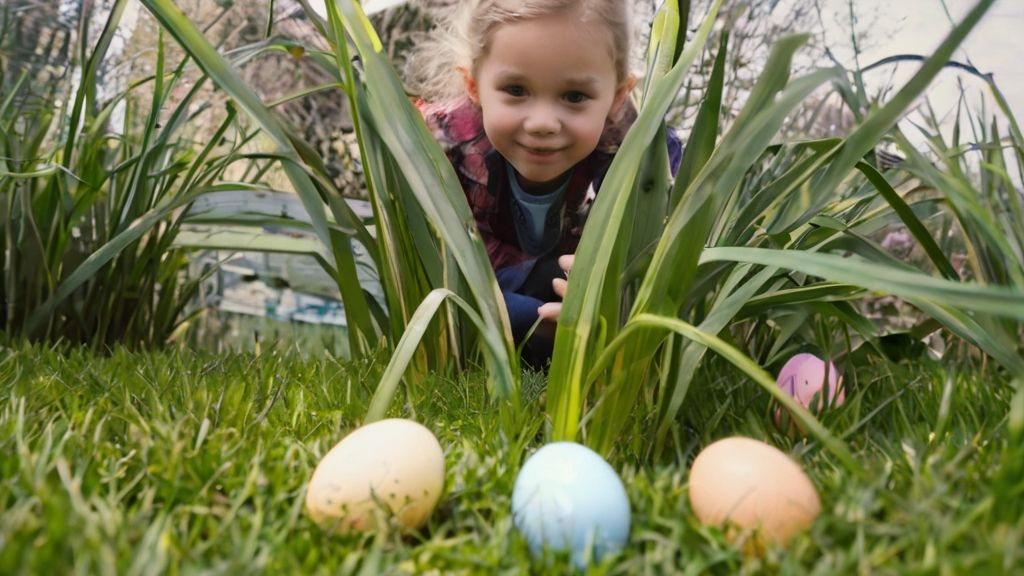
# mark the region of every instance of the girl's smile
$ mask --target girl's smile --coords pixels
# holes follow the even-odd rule
[[[536,157],[540,162],[548,159],[554,159],[562,149],[551,149],[537,148],[526,146],[524,147],[530,155]]]

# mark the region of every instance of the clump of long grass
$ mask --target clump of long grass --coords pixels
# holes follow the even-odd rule
[[[88,26],[80,25],[75,46],[63,48],[84,55],[82,60],[72,59],[45,84],[34,76],[29,63],[11,59],[0,71],[3,98],[0,107],[0,185],[0,298],[3,304],[0,319],[4,332],[11,336],[85,343],[101,348],[117,343],[146,346],[161,345],[190,318],[185,309],[200,288],[203,277],[187,277],[188,253],[173,244],[189,202],[217,184],[239,151],[221,143],[237,116],[232,110],[206,142],[199,144],[190,126],[209,109],[193,100],[204,82],[194,84],[172,110],[166,109],[171,92],[180,88],[188,61],[167,62],[162,33],[156,41],[155,71],[151,76],[132,81],[122,92],[98,101],[98,70],[108,51],[127,2],[117,2],[98,38],[87,37]],[[24,13],[4,7],[0,28],[6,31],[19,27]],[[1,34],[0,51],[7,51],[18,34]]]
[[[362,69],[357,73],[351,60],[340,11],[346,11],[345,25],[358,44],[382,47],[367,20],[352,3],[328,4],[328,20],[323,20],[306,4],[306,13],[330,49],[326,50],[290,39],[271,38],[227,56],[220,53],[172,2],[149,0],[143,3],[203,71],[225,93],[272,144],[272,156],[309,213],[309,225],[321,245],[313,252],[337,283],[348,321],[349,349],[356,359],[382,349],[395,352],[395,369],[386,373],[384,389],[393,389],[409,364],[411,380],[421,379],[429,371],[463,367],[482,358],[492,369],[492,388],[500,398],[516,399],[517,377],[506,320],[500,307],[497,288],[480,240],[467,234],[462,222],[471,220],[454,173],[422,125],[383,55],[370,51],[362,56]],[[319,89],[336,89],[348,101],[359,140],[369,197],[374,211],[372,229],[358,219],[328,177],[321,159],[241,78],[237,68],[275,50],[307,57],[330,72],[336,83]],[[356,275],[355,243],[363,246],[380,276],[384,294],[383,307],[368,298]]]
[[[931,330],[941,327],[981,349],[1013,373],[1024,369],[1024,357],[1014,336],[1024,318],[1024,291],[1017,282],[969,281],[945,275],[949,268],[932,235],[869,157],[931,81],[992,2],[980,2],[903,88],[864,116],[848,137],[789,143],[779,134],[787,116],[818,87],[830,83],[850,91],[848,76],[839,70],[821,70],[793,79],[789,63],[803,39],[795,37],[779,41],[737,119],[722,133],[717,123],[723,73],[717,64],[678,175],[672,183],[663,228],[658,218],[640,217],[646,191],[664,189],[669,185],[637,176],[641,150],[656,142],[647,155],[659,155],[654,129],[691,62],[684,57],[701,43],[700,33],[684,50],[672,26],[656,24],[654,63],[668,53],[681,55],[653,76],[638,122],[608,174],[605,185],[628,194],[599,195],[577,256],[572,282],[584,288],[568,291],[551,370],[550,410],[554,438],[569,439],[582,435],[605,454],[614,450],[628,421],[653,413],[654,449],[662,447],[709,351],[722,355],[769,393],[854,471],[859,468],[844,446],[805,411],[797,409],[761,367],[802,344],[795,336],[800,325],[824,316],[839,319],[839,334],[852,334],[877,350],[882,334],[847,303],[872,293],[895,294],[930,316]],[[902,222],[933,260],[925,269],[914,268],[890,255],[862,232],[877,220]],[[638,228],[661,229],[641,250],[625,251]],[[988,237],[988,246],[995,254],[1004,251],[988,225],[976,219],[970,227]],[[843,341],[825,337],[822,347],[834,354],[843,352]],[[662,23],[680,21],[676,6],[669,2]],[[717,58],[724,59],[728,46],[722,42]],[[756,334],[759,348],[746,344]],[[760,350],[757,362],[748,356]]]

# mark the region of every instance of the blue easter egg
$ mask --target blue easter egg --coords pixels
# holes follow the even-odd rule
[[[517,476],[512,495],[513,523],[528,541],[532,553],[539,554],[545,547],[554,551],[569,551],[576,566],[584,568],[591,559],[596,561],[606,554],[620,551],[628,538],[630,527],[630,506],[625,489],[618,475],[606,461],[589,448],[572,442],[558,442],[544,446],[529,458]]]

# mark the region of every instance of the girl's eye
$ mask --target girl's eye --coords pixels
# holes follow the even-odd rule
[[[507,94],[514,97],[521,97],[526,95],[526,91],[524,87],[520,85],[507,85],[502,90]]]
[[[584,102],[589,99],[588,95],[582,92],[578,91],[572,91],[567,93],[564,97],[566,101],[572,104],[579,104]]]

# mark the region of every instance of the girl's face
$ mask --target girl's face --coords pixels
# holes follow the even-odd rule
[[[494,147],[518,172],[520,182],[526,190],[542,192],[560,183],[561,177],[596,148],[607,119],[622,105],[633,81],[618,83],[614,61],[612,33],[597,22],[582,24],[570,15],[553,15],[498,26],[491,35],[488,53],[478,62],[474,73],[464,73],[468,95],[482,110],[484,129]]]

